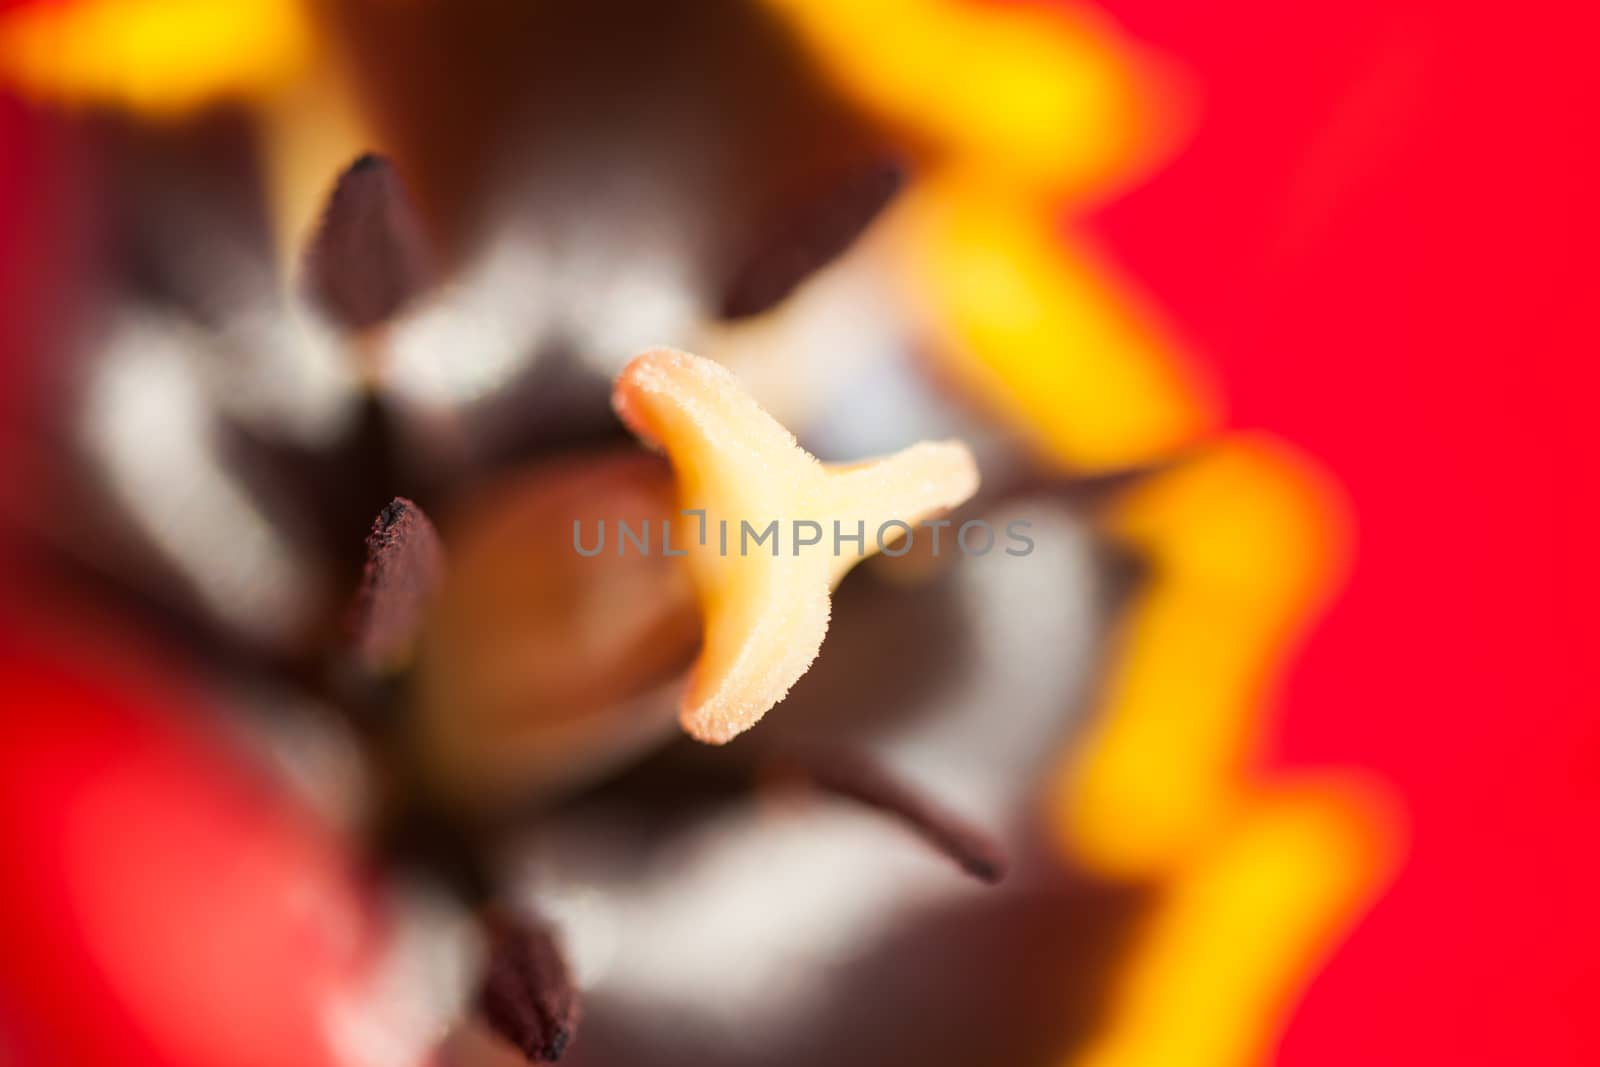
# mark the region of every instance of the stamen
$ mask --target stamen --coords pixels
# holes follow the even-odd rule
[[[856,750],[808,748],[795,748],[767,758],[766,767],[775,777],[802,782],[812,787],[875,808],[900,819],[972,877],[987,884],[997,884],[1004,876],[1007,864],[1002,846],[990,835],[948,811],[866,753]]]
[[[308,294],[339,324],[357,332],[383,323],[428,285],[432,275],[423,229],[394,168],[384,157],[368,153],[355,160],[338,179],[307,253],[305,277]]]
[[[776,305],[809,276],[842,254],[863,233],[904,184],[904,170],[895,160],[879,160],[848,174],[805,210],[795,213],[764,238],[759,250],[737,269],[724,296],[721,312],[724,318],[734,319],[758,314]]]
[[[478,1004],[485,1019],[497,1034],[521,1051],[533,1063],[551,1063],[560,1059],[576,1032],[581,1013],[576,990],[549,927],[541,923],[526,925],[498,916],[489,922],[491,956],[487,977]]]
[[[380,512],[366,541],[367,561],[355,608],[354,639],[356,656],[361,664],[373,673],[385,673],[397,667],[408,655],[443,570],[443,551],[434,527],[422,510],[410,500],[397,497]]]

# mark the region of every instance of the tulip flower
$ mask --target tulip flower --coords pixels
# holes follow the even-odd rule
[[[60,137],[58,183],[75,198],[73,246],[52,331],[27,354],[40,491],[8,494],[0,522],[40,603],[93,605],[63,614],[66,663],[97,663],[100,612],[121,620],[104,650],[152,647],[147,676],[10,663],[25,696],[0,809],[27,868],[0,920],[15,928],[0,1005],[0,1058],[161,1063],[862,1062],[1242,1063],[1261,1052],[1290,993],[1382,881],[1389,862],[1382,791],[1342,776],[1263,775],[1251,757],[1263,686],[1337,580],[1343,544],[1339,504],[1312,466],[1278,441],[1220,432],[1215,398],[1145,297],[1081,236],[1054,228],[1156,165],[1176,136],[1159,65],[1095,11],[978,6],[946,0],[665,4],[254,0],[229,6],[80,0],[0,16],[0,74]],[[971,545],[968,529],[1018,531],[1026,552]],[[605,525],[611,551],[586,549],[580,533]]]

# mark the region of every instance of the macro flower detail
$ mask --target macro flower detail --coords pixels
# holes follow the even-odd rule
[[[793,437],[737,387],[727,369],[681,352],[660,351],[640,355],[621,372],[614,396],[619,415],[639,436],[664,448],[675,466],[683,512],[701,511],[701,530],[682,539],[706,614],[705,644],[679,714],[684,728],[699,740],[721,744],[750,728],[788,692],[819,652],[829,621],[829,591],[853,565],[883,546],[886,524],[897,524],[891,543],[924,519],[964,503],[977,489],[978,475],[971,452],[956,442],[918,444],[884,459],[841,465],[822,464],[800,448]],[[759,546],[750,552],[743,535],[751,522],[764,529],[776,523],[770,555]],[[809,546],[791,532],[808,522],[815,533]],[[840,551],[839,533],[853,530],[854,551]],[[736,553],[727,551],[728,525],[742,541]],[[707,527],[720,530],[719,545],[708,544]]]
[[[491,963],[482,994],[483,1011],[488,1022],[534,1063],[559,1061],[576,1031],[579,1014],[577,998],[564,961],[549,929],[538,924],[531,928],[502,920],[491,925]]]
[[[305,271],[307,287],[324,312],[345,328],[359,333],[393,319],[407,302],[425,291],[432,282],[426,238],[416,213],[389,160],[369,153],[355,160],[339,178],[308,249]]]
[[[216,5],[70,0],[0,12],[0,72],[52,140],[40,272],[62,279],[29,358],[28,484],[1,492],[0,534],[57,620],[46,643],[90,677],[138,632],[229,729],[175,769],[176,791],[198,808],[247,767],[271,826],[299,827],[343,864],[290,848],[261,878],[221,878],[211,914],[172,917],[156,898],[169,871],[180,901],[198,900],[201,862],[176,863],[190,827],[161,802],[146,807],[161,867],[142,872],[108,841],[73,842],[130,886],[86,947],[49,910],[26,966],[58,950],[74,967],[33,991],[25,965],[0,978],[43,1005],[18,1045],[37,1060],[93,1046],[68,1026],[79,1000],[137,1033],[135,1067],[205,1067],[265,1018],[309,1067],[488,1067],[569,1056],[581,1064],[1005,1063],[1233,1067],[1262,1056],[1295,992],[1389,874],[1394,816],[1381,787],[1359,775],[1264,767],[1257,754],[1272,681],[1342,577],[1346,506],[1313,464],[1271,436],[1232,430],[1220,395],[1155,300],[1099,245],[1082,219],[1155,169],[1182,139],[1167,65],[1094,7],[936,0],[307,0]],[[338,928],[299,957],[247,937],[216,989],[265,1006],[210,1025],[169,1010],[168,979],[116,916],[188,939],[208,923],[296,927],[274,909],[294,884],[313,884]],[[13,797],[23,839],[52,857],[13,920],[24,927],[57,878],[47,785]],[[1029,553],[966,552],[965,530],[1017,522],[1030,531]],[[44,737],[91,789],[100,743]],[[284,995],[250,981],[256,957]],[[182,964],[169,988],[204,984]]]
[[[394,669],[407,659],[430,600],[442,578],[443,550],[430,521],[413,502],[397,497],[379,515],[367,540],[368,558],[355,608],[355,654],[364,669],[378,675]]]

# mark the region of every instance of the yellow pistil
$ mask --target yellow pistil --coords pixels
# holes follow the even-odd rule
[[[886,458],[845,465],[824,464],[801,448],[793,436],[740,388],[730,371],[708,360],[672,350],[653,350],[634,359],[619,376],[612,399],[621,417],[638,436],[664,449],[677,474],[680,506],[687,514],[673,524],[675,549],[684,551],[702,606],[705,642],[679,713],[683,728],[698,740],[722,744],[752,726],[788,692],[818,654],[828,626],[831,589],[858,560],[897,543],[917,523],[966,501],[977,488],[978,476],[970,451],[961,442],[922,442]]]

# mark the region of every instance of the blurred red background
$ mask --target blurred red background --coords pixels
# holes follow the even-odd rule
[[[1277,713],[1276,762],[1367,766],[1397,787],[1409,812],[1409,858],[1397,882],[1321,975],[1289,1029],[1280,1060],[1294,1067],[1360,1063],[1600,1063],[1600,1036],[1588,1020],[1600,996],[1600,862],[1592,851],[1600,802],[1600,683],[1592,666],[1600,585],[1600,514],[1593,498],[1600,346],[1595,67],[1596,9],[1578,4],[1475,5],[1362,2],[1319,8],[1235,0],[1205,5],[1116,0],[1107,6],[1134,36],[1167,53],[1193,76],[1200,96],[1198,126],[1183,155],[1096,221],[1101,236],[1156,296],[1224,389],[1234,425],[1273,429],[1316,456],[1343,484],[1357,514],[1358,552],[1353,578],[1290,672]]]
[[[1409,857],[1397,881],[1318,978],[1287,1032],[1280,1061],[1292,1065],[1437,1062],[1600,1063],[1600,1038],[1585,1016],[1600,999],[1600,865],[1592,854],[1600,794],[1600,684],[1589,662],[1600,590],[1600,528],[1590,465],[1599,457],[1589,409],[1600,385],[1599,211],[1593,8],[1575,4],[1459,5],[1365,1],[1317,10],[1252,0],[1200,5],[1114,0],[1107,6],[1134,36],[1170,56],[1195,80],[1198,126],[1180,157],[1092,222],[1114,253],[1151,291],[1224,389],[1235,426],[1273,429],[1317,457],[1344,484],[1359,523],[1354,576],[1289,673],[1276,713],[1276,762],[1367,767],[1398,789],[1409,814]],[[48,206],[18,110],[0,104],[0,234],[7,245]],[[4,257],[0,301],[9,309],[33,307],[48,295],[49,264]],[[13,315],[2,329],[5,349],[27,344],[27,315]]]

